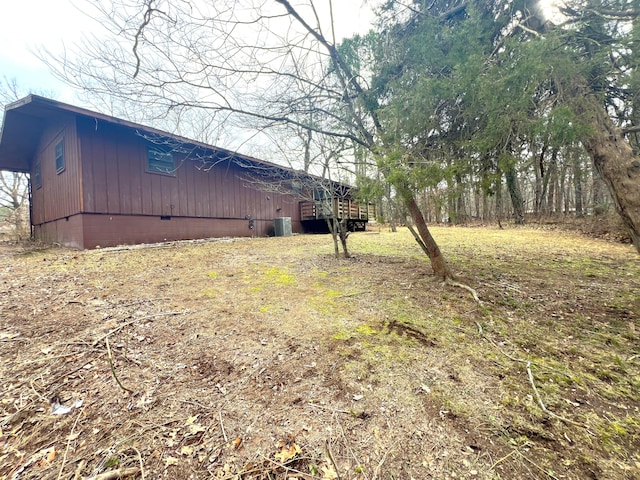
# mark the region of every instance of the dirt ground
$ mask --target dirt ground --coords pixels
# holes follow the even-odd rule
[[[478,305],[466,290],[437,283],[426,260],[405,229],[395,234],[384,229],[350,235],[353,259],[333,259],[330,237],[324,235],[173,243],[146,247],[79,251],[26,244],[0,244],[0,479],[351,479],[640,479],[640,261],[631,246],[571,233],[531,229],[439,228],[432,231],[460,279],[476,289],[482,302]]]

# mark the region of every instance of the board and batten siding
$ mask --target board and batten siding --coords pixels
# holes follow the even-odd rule
[[[198,168],[196,163],[175,153],[174,157],[176,168],[175,175],[164,175],[146,171],[147,141],[129,128],[88,119],[78,119],[78,130],[81,141],[83,192],[83,213],[96,214],[202,218],[243,220],[248,216],[261,221],[271,221],[277,217],[291,217],[294,222],[300,221],[298,199],[289,195],[262,191],[250,185],[243,178],[245,170],[233,163],[224,160],[209,169]]]
[[[39,141],[31,167],[31,178],[35,180],[35,170],[38,165],[40,169],[41,184],[38,188],[32,180],[32,221],[35,226],[56,220],[67,218],[81,212],[81,184],[82,168],[79,151],[80,151],[75,121],[74,117],[65,116],[48,122],[45,126]],[[64,141],[64,169],[60,172],[56,172],[56,146],[60,141]]]

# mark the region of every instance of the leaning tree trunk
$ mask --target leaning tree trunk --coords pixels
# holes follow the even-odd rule
[[[410,215],[417,229],[423,243],[426,248],[434,274],[444,280],[453,278],[451,271],[437,244],[431,234],[429,230],[423,215],[418,205],[412,192],[405,191],[402,195]]]
[[[640,159],[635,156],[631,147],[624,137],[622,132],[613,122],[607,113],[594,97],[581,102],[577,113],[582,113],[591,127],[591,133],[589,137],[584,143],[587,151],[591,157],[595,168],[609,189],[617,211],[628,229],[635,248],[640,254]]]

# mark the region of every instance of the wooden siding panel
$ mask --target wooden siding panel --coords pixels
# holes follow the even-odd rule
[[[189,192],[191,191],[190,184],[192,183],[191,172],[186,167],[186,162],[182,161],[178,169],[177,176],[178,180],[177,185],[178,203],[178,207],[176,215],[195,217],[194,212],[190,211],[189,206]]]
[[[205,211],[209,217],[215,217],[217,211],[215,205],[215,184],[214,180],[216,175],[215,172],[207,171],[202,171],[202,175],[206,177],[207,188],[208,194],[206,198],[206,202]]]
[[[105,172],[107,199],[107,213],[117,213],[121,212],[120,192],[119,179],[118,164],[117,143],[111,143],[105,142]]]
[[[145,172],[145,165],[143,164],[140,168],[140,183],[142,191],[142,213],[146,215],[152,215],[154,212],[153,203],[153,179],[158,175],[150,174]]]
[[[160,188],[161,194],[160,215],[167,216],[171,216],[174,205],[172,195],[172,183],[175,182],[175,178],[169,177],[165,175],[158,175],[160,178]]]
[[[151,198],[151,215],[162,215],[162,197],[161,184],[162,176],[158,174],[145,173],[144,176],[148,178],[150,187],[147,193]]]
[[[132,190],[131,185],[133,172],[132,171],[137,159],[133,154],[136,153],[126,141],[126,138],[122,138],[122,140],[116,143],[115,147],[117,168],[118,181],[119,191],[118,189],[119,203],[117,213],[129,214],[134,213],[132,209]]]
[[[226,169],[222,167],[212,171],[215,178],[215,187],[213,203],[216,207],[217,211],[215,216],[220,218],[229,216],[229,209],[227,199],[228,195],[225,187],[226,185]],[[219,174],[215,171],[218,170]]]
[[[226,183],[229,188],[229,192],[228,203],[230,208],[229,212],[229,216],[233,218],[237,218],[244,215],[240,212],[239,199],[240,195],[239,191],[239,187],[235,173],[235,168],[231,168],[227,171],[226,178]]]
[[[255,219],[258,213],[254,207],[256,205],[252,202],[255,200],[251,198],[251,192],[245,185],[246,182],[242,179],[240,171],[235,168],[234,179],[238,186],[237,193],[238,206],[240,210],[239,217],[245,217],[250,214]]]
[[[221,218],[229,216],[229,211],[228,204],[226,199],[227,195],[226,187],[226,169],[220,167],[211,171],[214,175],[215,180],[214,189],[214,196],[212,203],[216,208],[216,212],[215,217]]]
[[[146,172],[146,140],[130,129],[103,123],[96,126],[95,122],[87,120],[81,130],[82,150],[85,163],[84,174],[85,207],[92,209],[87,213],[106,214],[93,219],[89,229],[93,239],[90,243],[105,245],[120,238],[125,243],[137,241],[159,241],[165,238],[197,238],[203,236],[248,235],[264,235],[272,229],[274,218],[291,216],[295,231],[301,231],[299,205],[299,200],[292,196],[261,190],[242,179],[244,169],[226,160],[209,169],[199,169],[188,159],[176,158],[177,168],[174,176]],[[153,238],[135,225],[144,224],[161,237]],[[109,229],[131,228],[139,232],[134,235],[123,232],[108,233]],[[255,221],[255,231],[249,231],[245,215],[251,215]],[[172,220],[160,220],[160,216],[170,216]],[[129,217],[133,220],[125,220],[119,217]]]
[[[108,211],[107,178],[106,142],[102,137],[96,136],[91,139],[92,151],[91,161],[93,165],[93,187],[95,199],[95,209],[89,211],[107,213]]]
[[[97,211],[96,189],[93,180],[97,177],[96,172],[96,163],[94,159],[95,143],[86,133],[86,127],[81,121],[77,121],[79,141],[80,155],[82,166],[82,212],[92,212]]]
[[[198,170],[194,164],[188,164],[185,168],[191,171],[191,175],[193,179],[193,192],[199,192],[194,195],[194,207],[195,211],[194,215],[197,217],[205,217],[209,215],[207,208],[209,193],[209,185],[206,176],[199,170]]]
[[[144,169],[144,162],[139,161],[140,153],[136,152],[138,154],[130,159],[129,172],[129,176],[131,196],[131,214],[140,214],[144,212],[145,208],[144,201],[145,196],[145,191],[143,187],[143,180],[145,176]],[[136,145],[130,145],[130,148],[140,150],[140,147]]]
[[[81,207],[81,169],[78,139],[74,117],[54,117],[45,127],[38,143],[35,156],[32,162],[32,177],[37,164],[40,168],[41,188],[33,187],[33,224],[38,224],[69,216],[79,212]],[[56,172],[56,145],[64,140],[64,169],[60,172]]]
[[[212,217],[221,218],[229,215],[225,207],[224,190],[223,191],[225,171],[223,168],[217,166],[209,171],[212,186],[211,205],[214,210],[212,213]]]
[[[167,177],[168,182],[166,182],[168,186],[169,202],[169,215],[175,216],[180,214],[181,209],[180,200],[180,184],[182,183],[180,180],[178,171],[176,171],[176,177]]]
[[[230,167],[228,167],[225,172],[224,181],[225,190],[224,197],[225,206],[227,210],[225,216],[228,217],[233,218],[237,217],[236,206],[237,206],[236,199],[237,184],[232,180],[234,180],[233,169]]]

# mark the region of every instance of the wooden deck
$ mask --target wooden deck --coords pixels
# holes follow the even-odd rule
[[[366,222],[376,217],[376,207],[374,204],[360,203],[350,200],[335,198],[331,200],[321,201],[308,201],[300,202],[300,213],[302,221],[317,220],[323,220],[334,216],[339,220],[345,219],[349,220]]]

